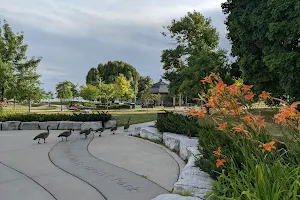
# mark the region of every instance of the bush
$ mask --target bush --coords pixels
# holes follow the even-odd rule
[[[111,104],[113,105],[109,105],[108,108],[109,110],[122,109],[130,109],[131,107],[130,105],[126,104]],[[107,106],[105,105],[97,105],[96,108],[100,110],[106,110],[107,108]]]
[[[170,132],[178,134],[187,135],[189,136],[188,131],[190,132],[190,136],[195,137],[202,129],[206,129],[208,127],[204,126],[200,126],[198,122],[197,118],[189,116],[183,116],[183,115],[171,112],[165,111],[167,115],[158,115],[156,125],[159,131],[162,132]]]
[[[20,121],[25,122],[38,121],[42,122],[47,121],[101,121],[106,122],[111,119],[113,117],[109,114],[104,113],[84,114],[63,114],[59,113],[55,114],[34,114],[36,113],[28,114],[23,114],[15,113],[13,114],[0,114],[0,121]]]

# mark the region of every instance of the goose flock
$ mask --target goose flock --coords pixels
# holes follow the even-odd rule
[[[105,127],[104,127],[94,130],[91,128],[90,128],[86,130],[81,130],[79,133],[79,135],[84,135],[86,139],[91,133],[93,131],[97,133],[99,132],[99,137],[105,131]],[[49,136],[50,132],[49,128],[52,126],[48,125],[47,127],[47,131],[45,132],[43,132],[37,135],[33,140],[38,140],[39,145],[40,144],[40,140],[44,140],[44,143],[46,143],[46,140]],[[63,141],[64,137],[67,142],[67,138],[73,133],[71,132],[75,130],[73,129],[69,129],[59,134],[58,137],[62,138],[62,142]],[[124,131],[128,131],[128,130],[130,126],[130,121],[131,117],[130,116],[127,122],[124,126]],[[114,135],[118,128],[118,123],[116,123],[116,125],[109,130],[113,133]]]

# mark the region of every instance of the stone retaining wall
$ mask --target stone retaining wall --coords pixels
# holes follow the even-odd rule
[[[174,185],[173,193],[179,193],[187,192],[193,195],[195,197],[185,197],[175,194],[169,194],[161,195],[152,200],[193,200],[195,199],[202,200],[206,199],[208,191],[211,191],[212,185],[212,180],[208,173],[202,171],[197,167],[195,165],[195,157],[200,156],[197,147],[198,142],[198,138],[189,138],[185,136],[171,133],[161,133],[155,128],[147,126],[143,126],[136,127],[131,136],[136,136],[149,139],[161,140],[171,150],[177,152],[182,159],[188,161],[182,172],[179,177],[178,181]]]
[[[46,130],[48,125],[50,125],[49,129],[52,130],[65,130],[69,129],[80,130],[85,130],[91,128],[94,130],[101,128],[102,128],[102,122],[100,121],[96,122],[87,122],[67,121],[57,121],[37,122],[31,122],[11,121],[6,121],[4,122],[0,122],[0,130]],[[116,120],[110,120],[104,123],[105,128],[111,128],[115,126],[116,124]]]

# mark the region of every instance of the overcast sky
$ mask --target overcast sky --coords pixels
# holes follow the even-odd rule
[[[170,23],[173,18],[177,19],[185,15],[187,12],[195,10],[200,12],[206,17],[211,17],[213,26],[219,31],[221,47],[229,50],[230,46],[226,38],[226,29],[224,24],[225,16],[222,14],[220,4],[225,0],[86,0],[0,0],[0,19],[6,19],[12,27],[14,31],[23,31],[25,34],[25,42],[29,45],[28,56],[43,57],[42,61],[38,68],[38,72],[42,74],[42,87],[48,90],[54,90],[56,83],[60,81],[69,80],[80,85],[85,83],[85,78],[86,74],[91,67],[96,67],[98,63],[105,63],[110,60],[119,60],[127,62],[134,66],[140,74],[144,76],[148,75],[156,81],[160,78],[163,73],[160,57],[162,50],[169,46],[169,41],[159,33],[163,30],[162,26]]]

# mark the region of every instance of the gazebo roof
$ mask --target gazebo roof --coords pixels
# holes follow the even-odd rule
[[[162,79],[160,79],[159,82],[156,83],[152,85],[151,90],[152,93],[157,94],[159,93],[162,94],[164,93],[167,94],[169,93],[168,88],[168,84],[162,81]]]

